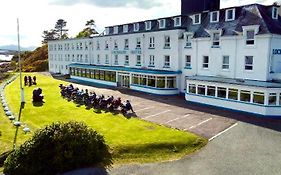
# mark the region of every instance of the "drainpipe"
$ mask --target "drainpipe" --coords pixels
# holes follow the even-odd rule
[[[236,78],[237,70],[236,71],[237,64],[237,60],[238,62],[237,56],[237,52],[238,48],[237,50],[238,43],[238,39],[236,35],[235,43],[235,47],[234,62],[234,69],[233,67],[234,73],[234,77],[232,78],[236,79],[237,77]]]

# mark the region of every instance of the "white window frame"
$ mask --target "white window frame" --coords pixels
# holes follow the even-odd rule
[[[129,39],[124,39],[124,50],[128,50],[129,48]]]
[[[106,53],[105,58],[105,64],[109,64],[109,57]]]
[[[210,18],[210,22],[213,23],[219,22],[219,11],[213,11],[212,13],[211,11]],[[217,16],[216,20],[213,20],[213,17],[215,13]]]
[[[150,55],[149,58],[149,67],[154,67],[155,65],[155,56],[154,55]]]
[[[165,35],[164,38],[164,48],[171,48],[171,37],[167,35]]]
[[[114,40],[114,50],[118,50],[118,41],[116,40]]]
[[[221,66],[222,70],[229,70],[230,66],[230,56],[229,55],[226,55],[222,56],[222,68]],[[224,62],[226,57],[227,59],[228,57],[228,63],[226,63]],[[227,67],[227,68],[226,69],[226,67]]]
[[[181,17],[176,17],[172,20],[174,20],[174,27],[178,27],[181,26]]]
[[[110,48],[109,47],[108,40],[105,40],[105,48],[106,50]]]
[[[141,55],[136,55],[136,66],[141,66]]]
[[[245,56],[244,63],[244,70],[247,71],[253,71],[254,69],[254,56]],[[252,60],[251,62],[253,63],[247,63],[246,60],[248,57],[253,59]],[[251,67],[251,69],[246,69],[247,66]]]
[[[137,38],[136,39],[136,49],[141,49],[141,38],[139,37]]]
[[[118,34],[118,31],[119,27],[118,26],[114,26],[113,30],[113,34]]]
[[[165,55],[164,58],[164,68],[170,68],[171,63],[171,59],[170,55]],[[167,59],[168,57],[168,61]]]
[[[242,26],[243,31],[243,35],[245,39],[245,45],[248,46],[252,47],[256,45],[256,41],[255,37],[256,38],[255,36],[259,31],[260,26],[258,25],[252,25],[248,26]],[[254,31],[254,39],[252,39],[254,42],[254,44],[247,44],[247,40],[248,42],[249,40],[247,37],[247,32],[248,32],[250,31]]]
[[[218,32],[212,32],[212,46],[213,48],[217,48],[220,47],[220,38],[221,34],[218,30]],[[216,36],[217,34],[219,38],[217,39],[216,40]]]
[[[114,65],[119,65],[119,60],[118,55],[114,55]]]
[[[97,50],[100,50],[100,43],[101,42],[97,41]]]
[[[155,37],[149,37],[149,47],[150,49],[154,49],[155,47]]]
[[[159,29],[162,29],[166,27],[166,19],[161,19],[159,20],[158,21],[159,25]]]
[[[124,64],[125,66],[129,66],[129,55],[125,55],[125,60]]]
[[[225,21],[231,21],[235,20],[235,15],[236,17],[235,13],[235,11],[236,13],[235,8],[231,8],[233,9],[227,9],[225,13]],[[232,12],[232,18],[228,18],[228,12],[229,14],[231,10]]]
[[[123,25],[123,33],[127,33],[128,31],[128,25]]]
[[[151,21],[146,21],[145,24],[146,30],[151,30],[151,25],[152,25]]]
[[[206,56],[203,56],[202,60],[203,58],[202,63],[202,68],[205,69],[209,69],[210,57],[205,55]],[[208,58],[208,62],[205,62],[205,58]]]
[[[191,67],[191,55],[185,55],[185,68],[186,68],[190,69]],[[188,61],[188,59],[189,59],[189,60]]]
[[[201,14],[194,14],[193,17],[193,23],[194,25],[201,24]],[[196,17],[198,16],[198,21],[196,21]]]
[[[139,31],[139,23],[135,23],[133,24],[134,30],[135,32]]]
[[[275,7],[272,7],[272,19],[278,19],[279,13],[279,8]]]

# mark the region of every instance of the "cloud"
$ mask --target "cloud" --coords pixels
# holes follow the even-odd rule
[[[149,9],[155,7],[162,6],[163,4],[157,0],[54,0],[50,2],[51,5],[55,5],[70,6],[83,3],[86,4],[94,5],[100,7],[106,8],[107,7],[132,7],[144,9]]]

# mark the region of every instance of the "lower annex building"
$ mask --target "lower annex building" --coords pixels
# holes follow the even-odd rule
[[[93,38],[54,40],[48,42],[49,70],[52,73],[69,74],[74,79],[112,86],[118,86],[144,92],[161,95],[167,95],[184,94],[187,101],[226,108],[271,117],[281,117],[281,28],[280,7],[276,5],[269,5],[253,4],[242,6],[219,9],[220,0],[201,0],[197,2],[190,0],[182,0],[182,15],[107,27],[104,34]],[[185,4],[192,4],[191,6]]]

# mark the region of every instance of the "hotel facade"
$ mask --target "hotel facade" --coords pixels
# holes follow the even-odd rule
[[[107,27],[102,35],[91,38],[56,40],[48,42],[49,69],[50,73],[70,74],[71,78],[79,80],[112,86],[117,86],[143,92],[161,95],[169,95],[184,94],[187,101],[209,105],[256,114],[269,117],[281,117],[281,19],[279,13],[280,6],[274,5],[266,6],[258,4],[219,9],[219,0],[199,0],[195,3],[191,0],[182,0],[182,15]]]

